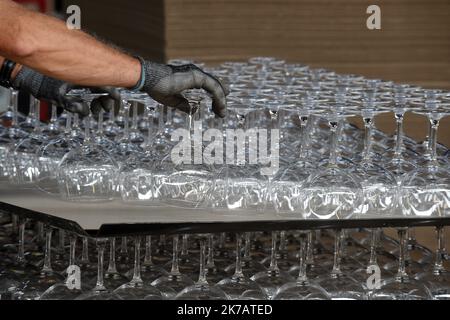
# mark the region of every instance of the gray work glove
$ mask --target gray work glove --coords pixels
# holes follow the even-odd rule
[[[25,66],[23,66],[15,78],[12,84],[15,89],[26,92],[34,96],[35,98],[45,100],[57,106],[62,107],[70,112],[77,113],[84,115],[88,115],[90,111],[89,106],[78,97],[69,97],[65,95],[72,89],[79,88],[80,87],[41,74]],[[101,105],[107,112],[111,106],[111,102],[106,102]],[[93,113],[99,113],[98,105],[91,107]]]
[[[209,93],[212,97],[212,109],[215,114],[220,117],[225,117],[227,108],[226,101],[226,97],[228,90],[218,79],[202,70],[193,64],[181,65],[179,66],[167,65],[141,60],[142,70],[140,83],[132,90],[145,92],[155,100],[164,105],[172,107],[184,112],[191,112],[191,107],[187,99],[180,93],[188,89],[203,89]],[[120,94],[118,88],[108,87],[102,87],[103,92],[107,92],[114,100],[120,100]],[[99,109],[108,101],[108,97],[102,97],[93,101],[92,108]]]

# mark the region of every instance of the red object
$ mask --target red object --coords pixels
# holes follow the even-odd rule
[[[28,7],[28,8],[44,13],[48,12],[47,11],[47,1],[45,0],[16,0],[14,1]]]
[[[39,12],[46,13],[48,8],[47,7],[47,1],[45,0],[16,0],[14,1],[23,5],[32,10],[38,11]],[[47,121],[50,119],[50,115],[49,104],[46,102],[41,101],[40,106],[40,117],[41,121]]]

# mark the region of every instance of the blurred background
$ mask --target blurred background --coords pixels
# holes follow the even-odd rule
[[[185,58],[209,64],[218,64],[225,61],[241,61],[253,56],[274,56],[285,60],[333,70],[342,73],[360,74],[369,77],[419,85],[428,88],[450,89],[450,0],[341,0],[139,0],[25,0],[19,1],[37,10],[58,16],[63,19],[67,18],[66,7],[75,4],[81,7],[81,24],[83,29],[130,52],[161,62],[176,58]],[[407,114],[405,121],[405,133],[419,141],[424,139],[427,133],[426,119],[416,115]],[[366,26],[367,6],[377,4],[381,9],[381,30],[368,30]],[[389,133],[394,133],[394,117],[388,114],[375,119],[377,127]],[[442,120],[439,141],[450,148],[450,118]]]

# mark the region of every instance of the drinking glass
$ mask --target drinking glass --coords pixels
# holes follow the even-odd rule
[[[166,298],[173,298],[179,292],[185,288],[194,284],[194,282],[188,277],[182,274],[179,270],[179,245],[178,247],[179,240],[179,236],[175,235],[173,238],[173,248],[172,265],[170,273],[168,275],[162,276],[152,282],[152,286],[154,286],[160,290]]]
[[[109,201],[114,198],[117,182],[118,166],[115,160],[109,154],[98,147],[91,136],[90,127],[90,116],[85,118],[85,138],[82,145],[66,154],[61,161],[59,165],[58,176],[58,184],[61,197],[66,200],[75,201]],[[89,101],[98,95],[91,95],[83,94],[84,101]]]
[[[234,274],[230,277],[223,279],[217,283],[217,286],[229,296],[233,300],[241,299],[250,300],[263,300],[267,298],[267,297],[263,289],[256,283],[245,276],[242,271],[241,256],[241,247],[242,241],[241,234],[236,234],[236,259],[235,270]]]
[[[277,232],[272,232],[272,239],[271,258],[270,265],[267,271],[262,271],[255,274],[250,279],[258,284],[265,292],[269,299],[273,299],[272,298],[280,287],[286,283],[292,281],[293,279],[288,273],[279,269],[277,263]]]
[[[274,300],[326,300],[330,299],[326,291],[318,285],[308,279],[307,274],[307,243],[306,234],[303,232],[301,232],[300,237],[300,250],[299,257],[300,261],[299,266],[299,271],[297,279],[295,281],[289,282],[283,285],[277,290],[272,298]]]
[[[134,266],[133,276],[130,282],[124,284],[114,290],[114,293],[122,299],[125,300],[130,299],[161,300],[162,298],[162,293],[156,288],[154,286],[148,285],[142,280],[141,275],[140,247],[141,237],[136,235],[134,238],[135,245],[135,249]]]
[[[207,280],[206,263],[206,248],[205,241],[201,240],[200,257],[200,269],[198,281],[193,285],[189,286],[185,288],[175,296],[175,300],[228,300],[228,297],[219,287],[210,285]]]

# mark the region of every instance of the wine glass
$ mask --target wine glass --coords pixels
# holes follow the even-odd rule
[[[64,273],[67,273],[67,278],[62,282],[56,283],[49,287],[40,295],[39,300],[72,300],[76,298],[86,291],[85,285],[82,280],[78,287],[77,283],[72,283],[70,277],[72,275],[67,272],[71,266],[76,266],[75,257],[75,253],[77,236],[74,234],[69,235],[70,243],[69,266]]]
[[[159,300],[163,299],[160,291],[156,288],[154,286],[148,285],[142,280],[141,275],[140,247],[141,237],[136,235],[134,238],[135,246],[134,267],[133,276],[130,282],[124,284],[114,290],[114,293],[123,300],[132,299]]]
[[[383,281],[380,289],[376,289],[370,292],[369,299],[374,300],[426,300],[431,298],[431,295],[428,289],[421,283],[412,278],[410,278],[406,271],[405,258],[405,251],[407,250],[406,237],[406,228],[398,228],[399,242],[399,257],[398,270],[396,275]]]
[[[440,300],[450,300],[450,273],[445,268],[443,263],[443,259],[445,255],[444,232],[444,226],[436,226],[436,233],[437,247],[435,255],[435,260],[432,268],[431,269],[416,275],[416,279],[421,281],[425,283],[431,293],[433,299]]]
[[[286,283],[291,281],[294,279],[288,273],[283,271],[278,268],[277,261],[277,232],[272,232],[272,237],[271,258],[270,265],[267,271],[262,271],[255,274],[250,279],[258,284],[265,292],[269,299],[273,299],[272,298],[280,287]]]
[[[189,286],[185,288],[175,296],[175,300],[228,300],[229,298],[219,287],[210,285],[207,280],[206,263],[206,247],[205,242],[206,241],[202,240],[200,246],[200,269],[198,281],[193,285]]]
[[[259,285],[245,276],[242,271],[241,256],[241,249],[242,239],[241,234],[236,234],[236,259],[235,270],[234,274],[230,277],[223,279],[217,283],[217,286],[224,292],[233,300],[241,299],[250,300],[263,300],[267,298],[267,295]]]
[[[179,270],[179,245],[178,247],[179,240],[179,236],[175,235],[173,238],[173,248],[172,265],[170,273],[168,275],[162,276],[152,282],[152,285],[159,289],[163,294],[167,298],[172,298],[179,292],[185,288],[195,283],[188,277],[182,274]]]
[[[82,145],[66,154],[61,161],[59,165],[58,176],[58,184],[61,197],[66,200],[75,201],[109,201],[114,198],[117,181],[118,166],[115,160],[106,152],[98,147],[91,135],[90,128],[91,121],[91,116],[85,117],[85,138]],[[99,95],[83,92],[75,94],[81,94],[82,99],[88,103]]]
[[[318,285],[308,279],[307,274],[307,236],[304,232],[300,232],[300,249],[299,258],[300,260],[298,277],[295,281],[289,282],[283,285],[277,290],[271,300],[326,300],[330,299],[326,291]]]
[[[10,182],[14,184],[21,185],[24,187],[32,185],[36,183],[39,176],[39,165],[36,154],[40,146],[48,142],[49,137],[42,132],[42,127],[40,121],[40,104],[39,100],[32,98],[34,104],[35,126],[31,134],[18,142],[12,146],[8,154],[8,158],[11,163]]]
[[[82,294],[75,299],[77,300],[117,300],[120,298],[105,287],[104,282],[104,253],[107,240],[108,239],[100,238],[96,240],[96,242],[98,257],[98,263],[97,280],[94,288],[89,291]]]
[[[325,168],[319,168],[309,176],[303,186],[302,201],[304,208],[304,217],[308,219],[348,219],[355,215],[362,202],[362,188],[360,182],[356,176],[348,170],[341,168],[338,164],[338,151],[337,147],[338,137],[337,133],[339,121],[345,116],[344,106],[346,97],[336,96],[336,105],[331,107],[328,111],[327,116],[331,134],[330,141],[330,153],[328,162]]]
[[[366,299],[365,291],[362,285],[349,274],[345,273],[341,270],[342,237],[342,229],[335,229],[335,246],[333,268],[330,274],[322,276],[317,279],[318,284],[328,293],[333,300],[362,300]]]

